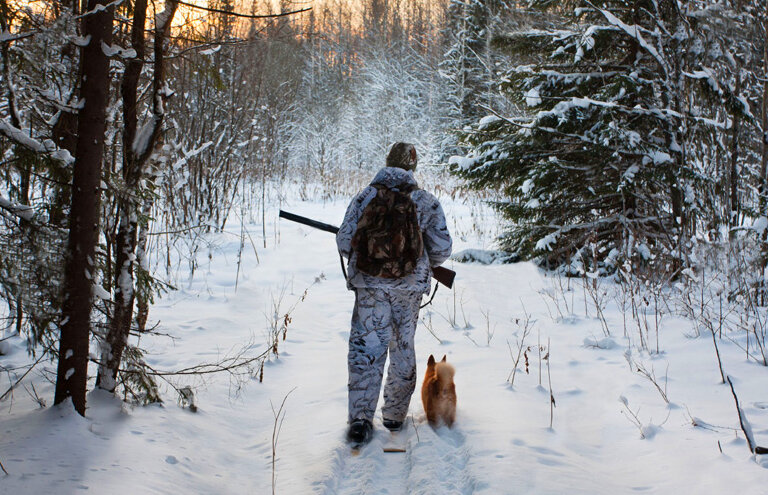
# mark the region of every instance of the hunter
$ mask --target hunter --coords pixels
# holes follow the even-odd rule
[[[441,205],[433,195],[419,187],[413,174],[417,164],[416,150],[412,144],[399,142],[392,146],[386,159],[386,167],[380,170],[369,185],[351,201],[336,239],[339,252],[348,260],[347,289],[355,291],[355,303],[352,316],[348,356],[348,442],[361,445],[372,439],[374,415],[380,392],[386,358],[389,352],[389,363],[382,410],[383,425],[392,432],[402,428],[417,381],[414,338],[422,296],[430,291],[431,268],[441,265],[451,254],[452,242]]]

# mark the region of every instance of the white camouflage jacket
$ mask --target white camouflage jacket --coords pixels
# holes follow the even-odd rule
[[[420,291],[426,293],[430,290],[431,267],[440,265],[450,256],[452,249],[452,240],[448,231],[443,210],[438,200],[430,193],[421,189],[416,189],[410,195],[417,208],[418,222],[421,229],[425,249],[413,273],[405,277],[397,279],[389,279],[372,276],[358,271],[356,267],[356,253],[352,252],[351,242],[364,209],[378,191],[373,186],[369,185],[354,198],[349,205],[342,224],[336,237],[338,249],[342,256],[348,259],[348,276],[347,285],[350,290],[357,288],[383,288],[395,290]],[[378,172],[370,184],[379,184],[392,188],[396,188],[401,185],[406,184],[419,188],[412,172],[393,167],[385,167]]]

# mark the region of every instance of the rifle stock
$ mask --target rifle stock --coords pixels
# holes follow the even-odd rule
[[[456,272],[442,266],[436,266],[432,268],[432,277],[440,283],[449,288],[452,288],[456,274]]]
[[[279,217],[291,221],[305,225],[334,234],[338,233],[339,228],[335,226],[317,221],[298,215],[281,210],[279,212]],[[449,288],[452,288],[456,274],[456,272],[442,266],[432,267],[432,277],[440,283]]]

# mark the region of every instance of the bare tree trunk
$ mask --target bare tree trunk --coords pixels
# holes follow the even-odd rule
[[[686,251],[685,245],[690,233],[687,228],[688,221],[682,181],[687,160],[687,132],[685,119],[676,122],[670,119],[665,135],[665,144],[670,151],[676,143],[680,150],[673,152],[674,160],[673,165],[667,173],[670,189],[670,200],[673,218],[672,222],[674,226],[673,232],[677,237],[675,242],[677,251],[673,261],[673,271],[679,270],[684,264],[683,256]],[[683,114],[683,106],[685,85],[683,81],[684,61],[682,54],[687,48],[684,41],[674,37],[670,46],[671,55],[664,70],[666,78],[666,90],[662,94],[662,100],[666,108],[671,108],[679,114]],[[679,10],[677,3],[671,0],[662,0],[658,5],[657,17],[664,20],[668,32],[676,32],[681,22],[682,15]],[[663,53],[663,47],[659,46],[659,53]]]
[[[740,112],[734,112],[733,119],[731,146],[730,183],[730,202],[729,225],[729,239],[733,240],[736,234],[735,229],[738,225],[739,212],[738,189],[738,145],[741,117]],[[737,69],[735,92],[737,96],[741,93],[741,75],[740,68]]]
[[[69,234],[64,284],[65,295],[63,307],[55,399],[53,403],[58,404],[71,397],[75,409],[80,415],[85,415],[87,374],[91,325],[93,271],[95,248],[97,240],[101,194],[100,187],[106,123],[106,110],[110,83],[109,60],[103,50],[103,44],[111,45],[114,7],[95,11],[100,4],[100,0],[89,0],[87,9],[94,12],[83,19],[83,35],[91,40],[84,48],[81,56],[82,72],[80,84],[81,96],[85,102],[78,119],[78,135],[73,173],[71,210],[69,216]]]
[[[761,165],[760,174],[760,181],[758,189],[759,195],[759,211],[762,216],[768,216],[766,196],[768,193],[768,79],[768,36],[764,40],[764,62],[763,85],[762,112],[762,129],[763,133]],[[768,228],[762,232],[762,248],[761,277],[765,277],[766,266],[768,268],[768,246],[766,242],[768,239]],[[760,300],[762,305],[766,303],[766,284],[764,279],[760,285],[761,289]],[[764,33],[768,33],[768,0],[766,0],[766,4],[763,21],[764,23]]]
[[[114,302],[107,335],[102,349],[101,362],[97,378],[97,386],[111,392],[115,390],[118,370],[130,332],[135,300],[134,281],[134,265],[136,258],[138,219],[142,202],[138,196],[138,187],[143,175],[143,168],[153,151],[163,123],[165,90],[164,81],[164,45],[177,5],[176,0],[167,0],[164,11],[157,15],[154,48],[153,106],[151,119],[146,128],[138,132],[138,88],[145,52],[144,28],[146,19],[147,0],[137,0],[134,7],[134,16],[132,32],[132,44],[137,55],[127,66],[122,85],[124,131],[123,136],[123,190],[118,192],[118,206],[120,221],[115,245]]]
[[[759,196],[760,211],[762,215],[768,216],[766,209],[766,195],[768,192],[768,79],[768,47],[768,36],[764,41],[764,62],[762,110],[762,129],[763,133],[761,169],[760,175]],[[766,0],[766,4],[764,16],[764,32],[768,32],[768,0]],[[763,239],[767,238],[764,235]]]
[[[113,392],[116,385],[116,376],[124,346],[122,335],[129,332],[132,313],[133,299],[133,269],[131,255],[135,243],[136,219],[132,205],[134,201],[133,195],[140,176],[140,164],[134,151],[138,122],[137,95],[140,76],[144,65],[145,49],[144,31],[146,20],[147,0],[135,0],[131,39],[136,56],[127,63],[121,86],[121,94],[123,102],[123,156],[122,173],[123,183],[116,193],[119,226],[115,240],[114,253],[115,260],[113,278],[114,302],[109,320],[106,341],[102,346],[102,352],[96,386]]]

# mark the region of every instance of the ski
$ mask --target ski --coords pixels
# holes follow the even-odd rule
[[[407,452],[406,447],[408,438],[406,434],[407,424],[404,424],[401,430],[390,432],[389,438],[383,442],[382,448],[384,453],[403,453]]]

